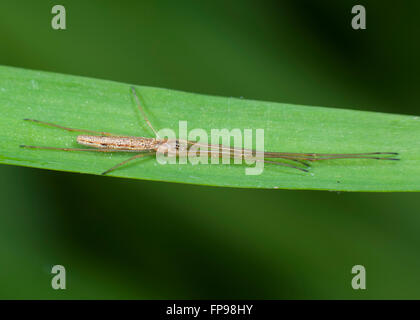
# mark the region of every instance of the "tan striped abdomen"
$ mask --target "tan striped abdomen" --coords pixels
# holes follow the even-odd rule
[[[105,136],[83,135],[79,135],[77,138],[77,142],[82,145],[88,146],[96,148],[105,149],[123,150],[138,151],[149,150],[158,148],[160,143],[154,138],[135,137],[125,136]]]

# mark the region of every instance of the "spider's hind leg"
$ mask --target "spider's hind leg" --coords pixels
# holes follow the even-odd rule
[[[67,131],[74,132],[82,132],[89,133],[106,136],[116,136],[116,135],[111,133],[105,132],[101,132],[84,129],[78,129],[66,127],[59,125],[51,123],[38,120],[34,119],[26,119],[28,118],[22,120],[27,121],[29,121],[46,125],[53,127],[56,127]]]

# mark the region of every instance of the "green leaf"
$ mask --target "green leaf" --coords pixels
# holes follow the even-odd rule
[[[178,133],[179,120],[187,121],[188,131],[201,127],[210,135],[211,129],[252,129],[255,140],[255,129],[264,129],[265,151],[345,153],[374,152],[378,151],[399,152],[401,161],[385,161],[356,159],[330,160],[313,163],[309,173],[302,172],[290,168],[266,164],[261,175],[245,175],[246,164],[194,165],[190,164],[160,165],[154,157],[139,159],[110,173],[111,176],[140,179],[230,187],[308,189],[347,191],[420,191],[420,121],[418,117],[318,107],[314,107],[202,95],[157,88],[138,86],[136,88],[148,117],[156,129],[169,128]],[[124,153],[71,152],[20,148],[21,144],[56,147],[78,147],[75,133],[23,120],[29,118],[40,120],[74,128],[104,131],[125,135],[154,137],[137,110],[128,84],[101,80],[0,66],[0,163],[56,170],[94,174],[98,174],[133,155]]]

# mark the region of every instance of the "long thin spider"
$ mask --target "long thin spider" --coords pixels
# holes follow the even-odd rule
[[[263,155],[263,159],[255,158],[254,161],[284,166],[307,172],[310,165],[305,161],[316,161],[338,159],[364,159],[387,160],[400,160],[389,155],[399,155],[395,152],[382,152],[330,154],[324,153],[300,153],[278,152],[259,152],[252,149],[236,148],[228,146],[220,145],[205,144],[193,141],[183,140],[175,140],[161,139],[144,111],[135,89],[132,85],[131,90],[137,106],[144,120],[153,132],[156,138],[120,136],[113,133],[71,128],[51,123],[33,119],[24,119],[24,120],[54,127],[73,132],[83,132],[89,134],[77,136],[77,143],[94,148],[63,148],[21,145],[21,147],[36,149],[42,149],[66,151],[112,152],[133,152],[138,154],[127,159],[110,168],[102,173],[104,175],[109,173],[129,162],[142,157],[156,154],[161,146],[163,145],[175,148],[179,156],[179,143],[185,143],[188,151],[193,145],[207,149],[208,151],[203,150],[199,151],[208,155],[212,155],[216,151],[219,157],[226,156],[233,158],[237,158],[246,159],[254,155]],[[290,164],[264,159],[267,158],[274,158],[291,161],[304,166],[304,168]]]

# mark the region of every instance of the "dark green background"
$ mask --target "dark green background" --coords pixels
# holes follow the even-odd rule
[[[0,298],[147,298],[293,298],[357,298],[420,298],[420,202],[418,194],[384,194],[228,189],[144,181],[135,181],[7,166],[0,166]],[[243,1],[224,1],[8,1],[0,3],[0,64],[208,94],[311,105],[316,105],[419,115],[418,14],[420,10],[418,1]],[[351,9],[354,4],[364,4],[367,10],[367,31],[355,31],[350,27]],[[367,268],[367,291],[354,291],[351,287],[351,267],[358,263]],[[67,10],[67,31],[56,31],[51,28],[51,9],[54,4],[63,4]],[[51,267],[56,264],[65,265],[67,272],[67,291],[51,290]]]

